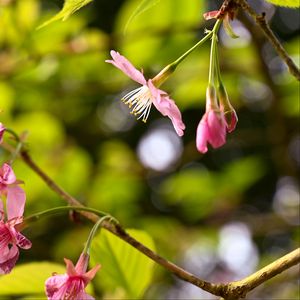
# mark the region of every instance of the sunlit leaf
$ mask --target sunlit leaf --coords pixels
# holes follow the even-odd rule
[[[39,29],[46,26],[55,21],[60,20],[64,21],[65,20],[71,15],[78,10],[92,1],[93,0],[65,0],[64,5],[61,11],[53,17],[38,27],[38,29]]]
[[[295,7],[300,7],[300,1],[298,0],[266,0],[266,1],[278,6],[292,7],[297,8]]]
[[[154,263],[148,258],[137,250],[112,234],[106,231],[103,231],[94,239],[91,252],[91,261],[92,265],[99,263],[102,265],[102,269],[97,276],[96,281],[98,280],[101,285],[105,287],[105,291],[116,291],[116,289],[122,289],[126,295],[124,295],[125,299],[138,299],[142,296],[149,284],[152,276]],[[128,230],[127,232],[145,245],[154,250],[154,244],[152,238],[145,232],[137,230]]]
[[[18,265],[14,268],[10,274],[6,275],[0,276],[0,295],[44,295],[44,284],[46,279],[51,276],[53,272],[61,273],[65,273],[65,268],[63,265],[54,263],[46,262],[35,262],[27,264]]]

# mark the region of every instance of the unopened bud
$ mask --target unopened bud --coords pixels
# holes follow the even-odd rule
[[[238,119],[237,115],[229,100],[228,95],[224,86],[222,85],[224,84],[220,84],[218,87],[218,92],[217,90],[219,100],[220,102],[220,108],[224,115],[226,122],[227,126],[227,130],[228,132],[232,132],[235,129]]]

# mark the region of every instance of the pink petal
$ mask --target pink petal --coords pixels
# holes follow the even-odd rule
[[[4,131],[5,133],[5,128],[1,122],[0,125],[0,143],[2,142]]]
[[[88,266],[89,260],[89,255],[86,253],[81,253],[81,254],[76,264],[75,269],[77,274],[84,274],[86,271]]]
[[[0,221],[4,219],[4,209],[2,200],[0,198]]]
[[[205,20],[209,20],[214,18],[218,18],[220,14],[220,11],[216,10],[214,11],[210,11],[203,14],[203,16]]]
[[[8,274],[12,270],[16,263],[18,259],[19,255],[19,251],[17,246],[15,245],[13,245],[5,255],[5,257],[3,257],[3,251],[0,255],[0,274]]]
[[[215,148],[216,148],[220,147],[226,143],[226,123],[223,114],[210,110],[207,114],[208,134],[208,140],[211,145]]]
[[[64,258],[65,264],[66,262],[66,267],[67,275],[70,276],[75,276],[79,274],[77,272],[72,261],[68,259]]]
[[[225,113],[225,117],[227,125],[227,131],[230,133],[234,130],[238,121],[238,118],[236,113],[234,109],[232,111]]]
[[[207,146],[208,138],[208,126],[206,118],[206,115],[204,115],[199,123],[197,128],[196,139],[196,146],[199,152],[204,153],[206,153],[208,150]]]
[[[78,294],[76,299],[81,300],[92,300],[96,299],[88,294],[83,290],[84,291],[82,291]]]
[[[175,130],[178,135],[181,136],[184,134],[185,125],[184,125],[180,111],[173,100],[169,98],[168,94],[165,92],[159,89],[154,86],[151,80],[149,80],[147,84],[153,97],[152,101],[154,105],[160,113],[164,116],[168,116],[171,120]]]
[[[129,77],[135,81],[143,85],[147,84],[146,83],[146,80],[143,74],[132,65],[125,57],[121,55],[117,52],[113,50],[110,53],[113,59],[114,60],[106,60],[107,63],[111,63],[112,64],[116,67],[120,69],[122,71]]]
[[[23,216],[26,197],[24,190],[18,186],[9,186],[7,189],[7,219],[10,220],[16,218],[22,217]]]
[[[65,274],[61,275],[56,275],[52,276],[46,280],[45,285],[45,291],[48,298],[49,299],[53,300],[60,299],[59,297],[56,297],[58,292],[62,289],[63,286],[67,281],[69,277]]]
[[[16,177],[10,165],[6,163],[5,162],[0,170],[0,183],[6,184],[6,185],[14,183],[16,181]]]
[[[94,278],[97,272],[98,272],[101,267],[101,266],[102,265],[98,264],[95,266],[90,270],[83,275],[84,283],[85,281],[85,286]]]
[[[31,241],[26,238],[25,236],[20,233],[21,232],[16,231],[15,233],[15,237],[17,245],[21,248],[24,249],[30,249],[32,245]]]

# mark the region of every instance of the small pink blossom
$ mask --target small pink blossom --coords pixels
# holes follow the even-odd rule
[[[6,196],[8,202],[13,203],[18,207],[20,203],[25,203],[26,199],[26,196],[24,190],[20,187],[17,185],[22,182],[17,180],[16,181],[16,177],[10,165],[6,163],[4,163],[2,167],[0,169],[0,197],[2,196]]]
[[[25,203],[25,197],[20,197],[17,201],[9,196],[7,199],[6,206],[7,214],[5,219],[4,209],[2,200],[0,198],[0,274],[6,274],[10,272],[15,265],[18,259],[19,255],[19,251],[18,247],[25,249],[29,249],[31,246],[31,242],[16,229],[15,225],[22,223],[23,219],[23,215]]]
[[[115,51],[111,51],[112,60],[107,60],[105,61],[112,64],[133,80],[142,85],[142,86],[132,91],[123,97],[122,101],[131,108],[133,106],[131,113],[137,116],[139,120],[141,117],[143,121],[146,122],[148,118],[152,104],[153,104],[160,113],[164,116],[168,116],[172,122],[175,130],[180,137],[184,134],[185,125],[182,120],[181,113],[173,100],[169,97],[167,93],[159,89],[158,86],[165,80],[168,75],[167,72],[160,73],[159,76],[147,81],[142,73],[133,66],[126,58]]]
[[[70,260],[65,258],[64,260],[66,264],[66,274],[60,275],[55,274],[51,277],[46,280],[45,285],[46,294],[49,300],[55,300],[60,299],[69,300],[90,300],[94,298],[85,292],[85,288],[88,284],[94,277],[99,269],[100,269],[100,265],[97,265],[93,268],[90,271],[86,272],[88,266],[89,258],[88,254],[82,253],[75,267]]]
[[[3,139],[3,135],[6,129],[2,123],[0,121],[0,143],[1,143]]]
[[[196,140],[196,144],[198,151],[202,153],[206,153],[208,149],[207,147],[207,143],[211,144],[213,148],[218,148],[225,144],[226,140],[226,123],[224,115],[222,111],[218,107],[214,88],[208,87],[207,91],[206,106],[206,111],[199,124],[197,128]]]

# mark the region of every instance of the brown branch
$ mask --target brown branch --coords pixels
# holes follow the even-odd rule
[[[160,265],[166,269],[171,272],[179,278],[201,288],[206,291],[211,293],[215,295],[222,295],[219,291],[222,285],[218,285],[207,282],[186,271],[178,266],[170,262],[142,244],[131,236],[119,225],[108,222],[104,222],[101,226],[120,238]],[[66,192],[59,186],[46,174],[42,171],[39,167],[31,158],[27,151],[21,151],[21,157],[26,164],[37,174],[41,177],[46,184],[56,193],[64,199],[69,205],[76,206],[83,206],[79,201],[70,195]],[[93,213],[81,211],[79,213],[91,220],[91,221],[96,222],[99,217]]]
[[[274,34],[270,27],[265,18],[265,14],[259,15],[250,7],[246,0],[234,0],[236,4],[237,4],[252,17],[263,32],[278,54],[281,57],[288,67],[289,71],[296,79],[300,81],[300,71],[299,69],[290,57],[280,42]]]
[[[279,259],[253,274],[246,278],[239,281],[233,282],[226,284],[214,284],[201,279],[162,257],[142,244],[131,236],[119,225],[108,222],[103,222],[102,227],[114,234],[160,265],[172,273],[179,278],[196,286],[214,295],[222,297],[227,300],[235,300],[245,296],[250,291],[266,281],[300,262],[300,248]],[[75,206],[83,206],[80,202],[66,192],[59,186],[46,174],[38,166],[31,158],[27,151],[21,151],[20,155],[23,160],[34,172],[40,176],[43,180],[52,190],[63,198],[69,204]],[[98,221],[98,216],[89,212],[80,211],[79,213],[94,222]]]
[[[300,248],[297,249],[282,257],[263,268],[242,280],[234,282],[228,284],[229,294],[232,294],[240,298],[244,298],[248,292],[254,289],[263,283],[279,274],[293,266],[300,263]]]

